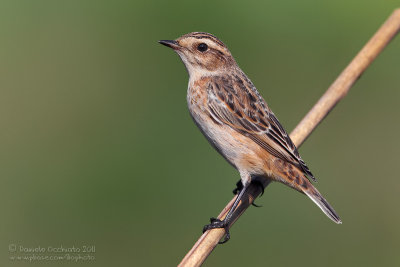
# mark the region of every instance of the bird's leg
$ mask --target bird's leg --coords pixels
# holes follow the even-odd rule
[[[241,179],[236,183],[236,188],[232,191],[234,195],[238,194],[238,192],[240,192],[242,190],[243,186]]]
[[[233,191],[234,196],[235,195],[242,190],[243,186],[241,179],[236,183],[236,187]],[[253,181],[251,182],[255,184],[260,187],[261,187],[261,195],[259,196],[262,196],[264,192],[264,186],[262,182],[257,179],[251,180]],[[262,205],[258,205],[254,203],[254,200],[251,204],[256,207],[262,207]]]
[[[221,240],[219,243],[220,244],[226,243],[230,238],[229,228],[231,217],[232,219],[233,212],[234,212],[247,189],[249,184],[247,184],[241,188],[232,206],[228,212],[226,216],[222,221],[219,219],[215,218],[211,218],[210,220],[211,224],[205,225],[203,229],[203,233],[208,230],[218,228],[224,228],[226,233],[225,232],[225,237],[222,242]]]

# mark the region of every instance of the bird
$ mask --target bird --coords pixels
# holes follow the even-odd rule
[[[223,220],[211,218],[211,223],[203,227],[203,232],[215,228],[225,228],[225,239],[219,243],[224,243],[229,240],[230,236],[228,227],[234,211],[250,184],[255,181],[263,181],[265,185],[273,181],[282,183],[306,195],[335,223],[342,224],[341,220],[333,208],[313,185],[311,181],[317,180],[299,154],[298,150],[285,130],[254,85],[238,65],[226,45],[214,35],[204,32],[191,32],[173,40],[160,40],[159,43],[173,49],[179,56],[183,62],[189,75],[189,79],[187,91],[187,102],[191,117],[197,126],[210,143],[240,174],[235,202]]]

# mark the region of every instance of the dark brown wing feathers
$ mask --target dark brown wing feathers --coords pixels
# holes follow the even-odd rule
[[[314,177],[300,156],[297,149],[284,129],[249,79],[242,73],[233,76],[229,79],[226,77],[214,77],[208,86],[208,106],[214,120],[228,125],[240,133],[248,137],[274,156],[284,160],[303,170],[306,175],[315,181]]]

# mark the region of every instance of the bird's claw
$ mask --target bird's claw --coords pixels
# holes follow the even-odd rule
[[[211,219],[210,217],[210,224],[205,225],[203,228],[203,233],[207,231],[208,230],[219,228],[224,228],[225,232],[225,236],[223,240],[218,243],[221,244],[225,243],[230,239],[230,235],[228,227],[228,224],[223,220],[221,221],[220,219],[212,217]]]
[[[243,185],[240,179],[236,184],[236,188],[232,191],[234,195],[238,194],[243,188]],[[260,196],[262,196],[264,193],[264,188],[263,184],[259,181],[257,180],[252,181],[252,182],[261,188],[261,192]],[[258,208],[263,206],[262,205],[258,205],[254,203],[254,200],[253,203],[250,204],[253,206]]]

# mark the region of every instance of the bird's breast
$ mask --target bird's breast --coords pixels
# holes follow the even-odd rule
[[[229,126],[214,119],[207,105],[207,93],[205,89],[197,86],[190,86],[189,84],[187,99],[189,111],[193,120],[203,134],[214,148],[232,165],[237,169],[248,168],[252,169],[261,167],[262,163],[260,157],[255,152],[259,150],[255,143],[246,137],[240,134]],[[255,166],[246,166],[249,164],[254,165]]]

